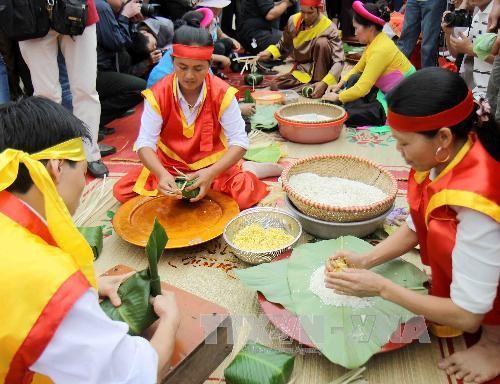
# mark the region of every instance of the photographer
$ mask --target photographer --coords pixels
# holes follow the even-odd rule
[[[484,99],[486,96],[486,92],[494,58],[491,54],[484,60],[479,59],[473,50],[473,43],[477,37],[487,32],[488,17],[493,7],[493,0],[468,0],[463,2],[459,8],[453,11],[446,11],[443,15],[441,27],[445,35],[446,42],[451,55],[456,56],[463,54],[465,65],[462,65],[460,71],[461,75],[466,81],[471,89],[476,100]],[[467,27],[467,11],[476,10],[471,24]],[[472,67],[466,63],[473,62]]]
[[[121,116],[128,110],[142,101],[141,93],[146,87],[146,80],[134,75],[135,68],[131,63],[131,59],[126,50],[132,42],[131,30],[132,20],[142,19],[141,10],[142,4],[137,0],[131,0],[124,4],[119,0],[96,0],[96,4],[99,20],[97,24],[97,62],[98,66],[97,79],[97,89],[101,102],[101,108],[100,130],[102,134],[113,133],[113,129],[105,128],[106,124]]]
[[[282,0],[275,4],[273,0],[243,0],[241,22],[241,28],[239,28],[239,40],[246,49],[254,54],[256,54],[264,50],[270,45],[278,43],[283,33],[276,28],[279,24],[279,19],[287,10],[287,9],[295,4],[295,0]]]

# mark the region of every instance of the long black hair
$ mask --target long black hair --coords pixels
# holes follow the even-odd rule
[[[390,20],[390,13],[391,11],[386,2],[384,0],[375,3],[369,2],[364,4],[364,8],[370,13],[378,17],[387,22],[391,21]],[[353,18],[357,23],[366,27],[374,26],[378,31],[382,31],[383,27],[382,26],[364,18],[352,10]]]
[[[213,46],[213,40],[207,28],[201,28],[200,24],[204,16],[201,12],[193,11],[189,11],[180,19],[175,22],[174,25],[175,30],[173,40],[173,44],[181,44],[191,46]]]
[[[65,108],[58,104],[42,97],[30,97],[14,102],[10,102],[0,106],[0,153],[9,148],[23,151],[32,154],[43,150],[68,140],[79,137],[89,140],[90,136],[84,123]],[[12,192],[26,193],[33,183],[26,167],[20,163],[16,181],[7,189]]]
[[[456,73],[437,67],[433,67],[420,70],[400,82],[386,97],[389,110],[407,116],[429,116],[449,109],[455,106],[465,99],[469,90],[464,80]],[[459,139],[466,139],[471,131],[475,131],[481,143],[492,157],[500,161],[500,128],[491,114],[487,122],[481,122],[476,112],[477,106],[470,115],[463,121],[449,128],[455,137]],[[435,136],[441,127],[438,127],[434,130],[420,133],[431,138]]]

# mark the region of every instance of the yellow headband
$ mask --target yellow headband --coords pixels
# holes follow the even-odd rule
[[[77,229],[65,204],[56,189],[55,185],[46,168],[39,160],[62,159],[74,161],[81,161],[85,159],[83,143],[81,138],[75,138],[46,149],[31,155],[22,151],[9,148],[0,153],[0,191],[5,190],[14,183],[18,174],[19,164],[24,164],[27,168],[33,182],[44,196],[44,209],[49,231],[58,246],[64,251],[71,255],[92,286],[96,286],[95,272],[93,268],[93,253],[87,242]]]

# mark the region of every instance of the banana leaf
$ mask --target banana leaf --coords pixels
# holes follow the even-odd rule
[[[244,159],[247,160],[264,163],[268,162],[273,163],[277,163],[282,156],[281,148],[279,144],[274,142],[268,145],[251,147],[245,152]]]
[[[294,363],[294,356],[290,354],[278,351],[264,346],[260,344],[251,342],[245,345],[230,364],[224,371],[224,377],[227,384],[284,384],[288,382],[292,374]]]
[[[161,294],[161,287],[157,267],[158,259],[162,254],[168,241],[168,237],[162,225],[161,225],[155,217],[154,225],[145,249],[149,264],[148,268],[134,274],[121,284],[118,290],[122,303],[119,307],[115,307],[108,299],[103,300],[100,305],[103,310],[112,320],[123,321],[129,325],[129,334],[134,335],[139,335],[158,318],[150,302],[150,296],[156,296]]]
[[[268,301],[281,304],[288,310],[295,313],[295,308],[291,297],[287,279],[286,278],[288,270],[289,258],[275,262],[269,263],[264,263],[250,268],[238,270],[235,271],[236,276],[249,288],[253,290],[262,292]]]
[[[98,259],[102,250],[103,246],[103,226],[98,226],[96,227],[78,227],[79,232],[80,232],[89,244],[93,252],[94,256],[94,261]]]
[[[362,366],[371,356],[379,351],[389,340],[393,332],[403,323],[414,317],[414,314],[398,305],[378,297],[370,298],[371,306],[362,308],[340,307],[325,305],[309,288],[311,274],[318,268],[324,265],[328,256],[341,249],[346,249],[363,254],[371,249],[371,244],[354,237],[349,236],[342,238],[304,245],[295,249],[288,268],[288,281],[293,303],[302,326],[317,348],[331,361],[350,369]],[[393,260],[371,270],[407,288],[414,288],[418,291],[426,292],[422,285],[427,279],[426,275],[415,266],[402,260]]]
[[[261,265],[237,272],[238,277],[250,288],[262,292],[269,301],[281,304],[298,316],[302,326],[315,345],[330,361],[352,369],[362,365],[385,344],[396,329],[415,315],[403,308],[379,297],[370,298],[371,306],[363,308],[339,307],[325,305],[309,288],[311,274],[318,268],[324,265],[326,258],[340,248],[364,254],[372,247],[369,243],[351,236],[306,244],[296,247],[285,266],[285,260]],[[423,284],[427,279],[426,275],[415,266],[402,260],[394,260],[371,269],[398,284],[425,294]],[[278,267],[272,264],[284,263]],[[286,291],[285,282],[289,286]]]
[[[185,178],[179,177],[175,179],[175,182],[178,188],[181,189],[183,199],[188,200],[192,198],[195,198],[199,193],[201,188],[197,188],[188,192],[186,189],[187,188],[196,182],[196,179],[190,180],[186,180]]]
[[[261,131],[270,132],[278,128],[278,123],[274,117],[274,113],[282,106],[273,104],[271,105],[256,105],[256,112],[252,115],[250,120],[252,129],[263,130]]]
[[[251,96],[251,93],[249,89],[248,88],[245,92],[243,102],[246,103],[255,103],[255,99]]]

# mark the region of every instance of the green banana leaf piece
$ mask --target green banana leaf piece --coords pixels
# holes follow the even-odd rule
[[[309,287],[311,274],[318,268],[325,264],[326,258],[341,248],[363,254],[373,247],[367,242],[351,236],[335,239],[306,244],[295,248],[286,265],[283,261],[264,264],[236,272],[239,278],[250,288],[262,292],[269,301],[279,303],[297,315],[306,333],[320,351],[331,361],[351,369],[362,365],[386,343],[398,326],[416,316],[404,308],[378,297],[370,298],[371,306],[365,308],[337,307],[324,305],[320,299],[310,291]],[[415,266],[402,260],[394,260],[371,269],[398,284],[422,293],[426,293],[423,283],[427,280],[427,276]],[[273,264],[284,263],[278,267]],[[288,291],[284,285],[288,285]]]
[[[250,120],[251,124],[251,128],[269,132],[277,129],[278,125],[277,121],[274,117],[274,113],[282,106],[273,104],[271,105],[256,105],[256,111],[254,115],[252,115]]]
[[[350,369],[362,366],[371,356],[379,351],[389,340],[393,332],[403,323],[414,317],[414,314],[398,305],[378,297],[370,298],[371,306],[359,309],[348,307],[336,307],[325,305],[309,288],[311,274],[318,268],[324,265],[328,256],[341,249],[346,249],[359,253],[364,253],[370,250],[370,244],[355,237],[349,236],[342,238],[304,245],[295,249],[290,261],[288,271],[288,281],[293,303],[302,326],[317,348],[331,361]],[[426,292],[422,285],[427,279],[426,275],[415,266],[402,260],[393,260],[371,270],[382,275],[400,285],[410,288],[414,287],[419,291]]]
[[[292,374],[294,363],[294,356],[290,354],[282,352],[269,348],[257,343],[252,342],[245,345],[230,364],[224,371],[224,377],[227,384],[287,384]]]
[[[181,189],[183,199],[190,200],[188,199],[195,198],[199,193],[201,188],[197,188],[191,191],[186,191],[185,189],[190,186],[196,182],[196,179],[191,180],[187,180],[183,178],[177,178],[176,177],[175,182],[178,188]]]
[[[244,159],[263,163],[269,162],[272,163],[277,163],[282,155],[281,147],[276,143],[272,143],[265,146],[261,146],[251,147],[247,150],[244,156]]]
[[[94,261],[97,260],[101,253],[103,246],[103,226],[98,226],[96,227],[78,227],[79,232],[80,232],[89,244],[93,252],[94,256]]]
[[[118,307],[113,306],[109,299],[103,300],[100,305],[104,312],[113,320],[123,321],[129,325],[129,334],[134,335],[139,335],[157,319],[153,307],[150,303],[150,296],[156,296],[161,294],[161,287],[157,267],[158,259],[162,254],[168,241],[168,237],[162,225],[161,225],[155,217],[154,225],[145,249],[149,264],[148,268],[134,274],[121,284],[118,290],[118,294],[122,300],[122,304]]]
[[[243,102],[246,103],[255,103],[255,99],[251,96],[251,93],[249,89],[248,89],[245,91],[244,98]]]
[[[279,261],[268,263],[264,263],[250,268],[234,270],[237,277],[249,288],[253,290],[262,292],[268,301],[281,304],[288,310],[295,313],[295,308],[290,293],[290,291],[286,277],[288,271],[289,259],[285,259]]]
[[[473,51],[477,55],[479,59],[484,60],[489,56],[492,47],[495,42],[497,37],[497,33],[486,33],[476,37],[473,46]]]

